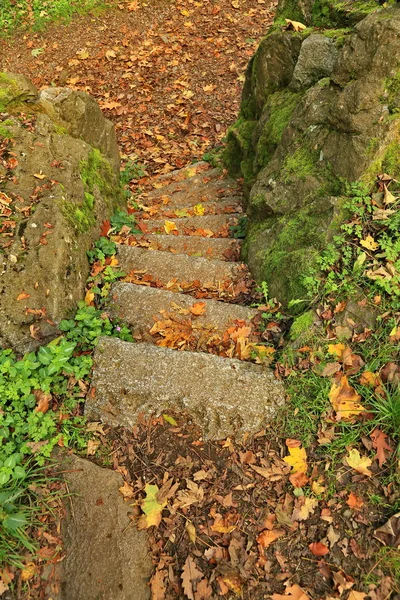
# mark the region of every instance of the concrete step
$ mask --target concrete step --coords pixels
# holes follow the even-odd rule
[[[128,246],[117,245],[117,256],[120,268],[127,273],[140,271],[152,276],[153,280],[157,280],[165,285],[175,278],[178,282],[189,282],[198,281],[201,287],[222,287],[226,281],[235,282],[243,275],[243,266],[238,263],[232,263],[219,260],[208,260],[204,258],[168,253],[160,251]]]
[[[230,325],[236,320],[245,321],[247,325],[256,330],[251,321],[257,314],[258,310],[240,305],[223,303],[216,300],[202,300],[205,304],[205,309],[203,314],[196,316],[189,311],[196,301],[193,297],[183,294],[175,293],[160,289],[142,286],[121,282],[113,285],[110,295],[111,299],[109,310],[112,317],[118,317],[132,328],[134,338],[140,336],[144,341],[154,342],[153,336],[149,333],[156,320],[165,320],[170,315],[179,321],[190,321],[193,325],[210,331],[210,335],[216,334],[222,336]],[[167,315],[160,313],[165,310]]]
[[[195,204],[220,199],[231,196],[239,196],[240,194],[237,182],[232,179],[214,179],[210,181],[202,182],[196,178],[195,178],[167,185],[143,194],[139,198],[139,202],[150,204],[158,204],[167,198],[176,205]]]
[[[201,237],[206,233],[206,237],[230,237],[230,227],[236,225],[238,221],[243,215],[236,213],[225,215],[214,215],[190,217],[167,219],[142,219],[138,218],[138,222],[142,222],[146,224],[147,232],[152,233],[166,233],[166,221],[170,221],[174,223],[179,235],[188,235],[188,233],[195,233]]]
[[[183,254],[210,259],[216,259],[228,261],[235,261],[239,260],[241,245],[241,241],[230,238],[210,238],[195,236],[178,236],[158,234],[143,234],[139,235],[129,236],[129,245],[152,249],[162,251],[169,251],[174,254]]]
[[[189,216],[195,216],[194,207],[200,205],[204,210],[204,214],[216,214],[233,213],[235,212],[242,213],[243,211],[242,205],[243,201],[242,197],[238,196],[234,196],[216,201],[212,200],[205,202],[193,203],[193,201],[185,205],[174,202],[173,196],[170,200],[157,204],[148,204],[144,201],[139,203],[144,207],[148,209],[151,215],[151,210],[155,211],[157,208],[157,215],[166,214],[180,218],[179,213],[186,210],[189,214]],[[177,210],[178,215],[174,214]]]
[[[85,414],[91,420],[101,420],[111,425],[131,427],[135,425],[139,414],[160,413],[164,411],[187,411],[202,428],[206,437],[221,440],[227,436],[259,431],[275,416],[279,407],[283,405],[285,396],[281,382],[275,379],[272,370],[262,366],[202,353],[181,352],[148,344],[139,344],[124,342],[115,338],[101,338],[95,352],[92,392],[87,395]]]
[[[56,587],[45,597],[62,600],[150,600],[150,588],[148,583],[152,572],[152,565],[146,532],[138,531],[131,518],[132,508],[124,499],[119,489],[123,484],[123,477],[113,470],[102,468],[90,461],[72,455],[64,456],[59,461],[58,470],[68,485],[68,493],[65,497],[66,518],[62,521],[63,560],[55,564],[49,564],[55,572],[48,582]]]

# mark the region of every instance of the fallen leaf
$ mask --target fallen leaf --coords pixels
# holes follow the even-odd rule
[[[197,538],[195,526],[190,521],[186,521],[185,528],[187,533],[190,540],[193,544],[196,542],[196,536]]]
[[[310,598],[304,591],[301,587],[296,584],[286,588],[284,595],[280,594],[272,594],[271,597],[272,600],[310,600]]]
[[[389,546],[397,548],[400,547],[400,511],[394,515],[381,527],[374,531],[374,537],[386,546]]]
[[[356,495],[352,492],[350,492],[348,498],[346,502],[350,508],[358,510],[363,506],[364,502],[362,498]]]
[[[174,231],[178,231],[178,230],[175,223],[171,221],[166,220],[164,224],[164,228],[166,233],[169,234]]]
[[[379,245],[373,238],[370,234],[366,238],[360,241],[360,245],[372,251],[374,251],[378,249]]]
[[[190,600],[195,600],[194,594],[196,585],[196,582],[203,578],[203,573],[198,569],[196,563],[189,554],[186,560],[183,568],[181,576],[183,587],[184,592],[186,596]]]
[[[178,425],[176,421],[173,417],[168,415],[169,414],[163,414],[163,419],[168,423],[174,426],[176,426]]]
[[[158,497],[159,489],[157,485],[146,484],[144,489],[146,494],[145,498],[141,504],[141,508],[144,514],[139,519],[137,525],[138,529],[146,529],[152,526],[158,527],[161,521],[163,507],[164,509],[168,501],[165,500],[161,502],[158,501]]]
[[[101,443],[100,440],[89,440],[87,446],[87,456],[94,456]]]
[[[35,408],[35,412],[45,413],[49,410],[50,404],[52,398],[51,394],[44,393],[42,390],[34,390],[33,395],[34,393],[35,399],[36,397],[37,404]]]
[[[85,295],[85,302],[88,306],[92,306],[94,303],[95,293],[90,290],[88,290]]]
[[[329,553],[329,549],[326,545],[321,542],[314,542],[310,544],[309,543],[309,548],[312,553],[316,556],[324,556]]]
[[[123,485],[120,487],[119,488],[120,493],[122,494],[124,498],[133,498],[135,495],[135,493],[132,486],[125,481],[124,481]]]
[[[314,498],[302,496],[296,500],[296,504],[292,514],[292,519],[295,521],[304,521],[308,519],[314,512],[318,504],[318,500]]]
[[[20,294],[19,294],[16,300],[19,301],[30,298],[30,294],[26,293],[22,293]]]
[[[38,566],[34,564],[36,563],[30,562],[28,562],[21,570],[20,574],[21,576],[22,581],[28,581],[34,577],[38,571]]]
[[[165,588],[164,581],[168,575],[166,569],[159,569],[157,568],[151,579],[151,596],[152,600],[164,600],[166,591],[166,586]]]
[[[345,457],[345,460],[348,466],[349,466],[358,472],[367,476],[372,476],[372,472],[367,468],[372,464],[372,460],[365,456],[361,456],[357,449],[350,449],[348,456]]]
[[[361,397],[348,382],[347,376],[339,374],[334,380],[329,395],[330,401],[336,413],[336,421],[355,422],[355,417],[365,411],[365,408],[360,404]]]
[[[196,204],[193,208],[194,214],[197,216],[203,216],[205,212],[205,209],[203,205],[199,203],[200,204]]]
[[[307,456],[305,448],[295,447],[296,448],[289,447],[289,456],[283,458],[283,460],[292,467],[292,472],[306,473],[307,469]]]
[[[394,203],[396,202],[396,198],[394,196],[388,189],[385,184],[384,187],[384,203],[385,205],[389,204]]]
[[[376,428],[370,435],[373,442],[373,446],[377,451],[377,455],[378,461],[380,468],[385,463],[387,459],[385,451],[392,453],[393,449],[386,441],[388,436],[382,431],[380,429]]]
[[[284,535],[285,535],[285,530],[281,529],[269,530],[265,529],[257,536],[257,540],[258,544],[264,548],[268,548],[272,543]]]
[[[287,29],[296,31],[297,32],[303,31],[307,27],[303,23],[295,21],[289,19],[285,19],[287,25]]]
[[[360,592],[353,590],[351,590],[347,600],[364,600],[364,599],[367,595],[366,593]]]
[[[198,303],[194,303],[190,308],[190,311],[193,315],[198,316],[204,314],[206,310],[206,303],[204,302],[196,302]]]

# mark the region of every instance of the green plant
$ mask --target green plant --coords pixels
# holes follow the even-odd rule
[[[247,227],[248,221],[247,217],[241,217],[238,222],[237,225],[234,225],[230,226],[230,232],[231,236],[237,239],[241,239],[245,238]]]
[[[112,241],[106,237],[102,237],[94,243],[94,248],[87,252],[89,260],[93,263],[97,260],[104,261],[106,257],[115,255],[116,251],[116,244]]]
[[[144,166],[139,163],[135,161],[128,161],[123,170],[121,170],[120,177],[121,184],[125,185],[129,184],[132,180],[136,180],[140,179],[145,176],[146,172]]]
[[[118,233],[124,227],[129,228],[129,233],[136,234],[141,233],[139,229],[135,227],[136,221],[134,216],[129,214],[125,211],[119,210],[114,213],[110,220],[111,225],[113,230]]]

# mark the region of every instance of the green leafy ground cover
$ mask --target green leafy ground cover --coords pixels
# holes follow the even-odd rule
[[[98,10],[106,7],[106,2],[102,0],[2,0],[0,7],[0,35],[5,36],[12,34],[18,28],[30,28],[34,30],[41,30],[48,23],[54,21],[68,23],[74,15],[79,14],[81,15],[94,10]]]

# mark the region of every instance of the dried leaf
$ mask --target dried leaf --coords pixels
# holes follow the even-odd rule
[[[367,476],[372,476],[372,472],[367,468],[372,464],[372,460],[365,456],[361,456],[357,449],[351,449],[347,457],[345,457],[346,464],[358,472]]]
[[[204,302],[196,302],[198,303],[194,303],[190,308],[190,312],[194,315],[197,316],[202,315],[205,313],[206,309],[206,303]]]
[[[362,498],[356,495],[352,492],[350,492],[348,498],[346,502],[350,508],[357,510],[358,510],[363,506],[364,502]]]
[[[318,500],[314,498],[302,496],[296,500],[296,505],[293,511],[292,518],[295,521],[304,521],[308,519],[314,512],[318,504]]]
[[[289,19],[285,19],[287,25],[287,29],[289,30],[293,30],[297,32],[303,31],[307,27],[303,23],[295,21]]]
[[[329,395],[330,401],[336,413],[336,421],[355,422],[355,417],[365,411],[365,409],[360,403],[361,398],[354,388],[349,385],[347,377],[344,375],[338,375],[334,380]]]
[[[377,539],[386,546],[389,546],[397,548],[400,547],[400,512],[391,517],[383,526],[379,528],[375,531],[374,536]]]
[[[374,251],[378,249],[379,245],[372,237],[373,236],[369,235],[366,238],[360,241],[360,245],[364,247],[369,250]]]
[[[292,467],[292,472],[306,473],[307,469],[307,458],[306,449],[297,447],[295,448],[289,447],[289,456],[285,457],[283,460]]]
[[[386,441],[388,436],[382,431],[380,429],[376,428],[370,435],[373,442],[373,446],[377,451],[377,455],[378,461],[380,468],[385,463],[387,459],[385,451],[392,453],[393,449]]]
[[[33,395],[34,393],[35,399],[36,397],[37,404],[35,408],[35,412],[46,413],[49,409],[52,398],[51,394],[47,394],[45,393],[41,390],[34,390]]]
[[[186,596],[190,600],[195,600],[194,594],[195,590],[195,586],[196,582],[203,578],[203,573],[198,569],[196,564],[192,557],[189,555],[186,560],[183,568],[181,576],[183,587],[184,592]]]
[[[309,543],[309,548],[312,553],[316,556],[324,556],[329,553],[329,549],[326,545],[321,542],[314,542],[310,544]]]
[[[364,600],[364,599],[367,595],[366,593],[360,592],[353,590],[351,590],[347,600]]]
[[[166,569],[156,569],[156,570],[151,579],[151,588],[152,600],[164,600],[166,591],[166,586],[165,588],[164,581],[168,575]]]
[[[280,594],[272,594],[271,597],[272,600],[310,600],[310,598],[304,591],[301,587],[296,584],[287,587],[284,595]]]
[[[178,229],[175,223],[171,221],[166,220],[164,224],[164,227],[166,234],[169,234],[174,231],[178,231]]]
[[[281,529],[270,530],[266,529],[259,534],[257,538],[257,542],[264,548],[268,548],[272,543],[284,535],[285,535],[285,530]]]

